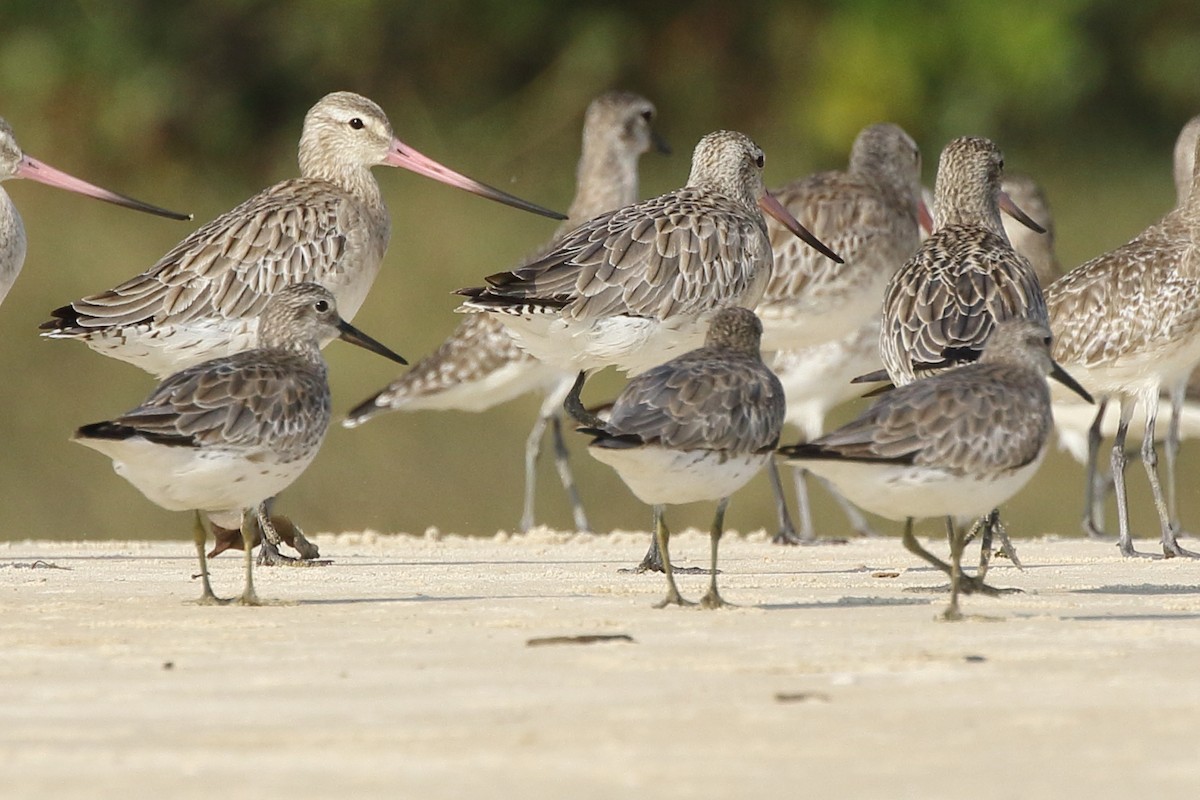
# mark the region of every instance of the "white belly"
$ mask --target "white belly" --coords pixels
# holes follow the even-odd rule
[[[1036,471],[1045,452],[1044,447],[1036,460],[998,478],[990,479],[951,475],[941,470],[924,467],[818,459],[789,461],[794,465],[802,467],[832,482],[843,496],[862,508],[884,517],[901,521],[909,517],[915,518],[949,516],[963,521],[983,516],[1009,499],[1027,483]]]
[[[596,459],[613,467],[635,495],[643,502],[651,505],[664,504],[678,504],[719,499],[731,495],[747,483],[767,463],[770,453],[733,455],[722,458],[720,454],[712,451],[678,451],[652,446],[622,449],[591,446],[588,450]]]
[[[499,318],[512,333],[520,346],[536,358],[565,371],[596,370],[612,365],[633,375],[661,364],[677,356],[702,346],[714,310],[696,317],[678,316],[660,320],[643,317],[616,316],[590,319],[573,319],[550,315],[517,316],[500,313]]]
[[[283,463],[272,453],[264,450],[250,452],[157,445],[139,437],[124,440],[84,439],[76,440],[112,458],[115,471],[131,483],[153,502],[168,510],[199,510],[216,514],[250,508],[284,490],[308,467],[319,448],[314,447],[308,456]]]

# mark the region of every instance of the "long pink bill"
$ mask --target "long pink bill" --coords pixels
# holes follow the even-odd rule
[[[393,139],[392,145],[384,162],[389,165],[403,168],[444,183],[511,206],[557,220],[566,220],[565,215],[547,209],[481,183],[452,170],[420,153],[397,139]]]
[[[1020,209],[1006,192],[1000,190],[999,195],[999,206],[1001,210],[1007,213],[1016,220],[1026,227],[1040,234],[1046,233],[1046,229],[1031,218],[1021,209]]]
[[[837,263],[844,263],[844,260],[796,220],[792,214],[775,198],[768,192],[764,192],[759,201],[759,205],[762,210],[777,220],[796,236],[824,255]]]
[[[935,223],[930,208],[923,198],[918,198],[918,222],[919,226],[926,236],[932,235]]]
[[[18,165],[15,176],[27,179],[135,210],[177,220],[191,220],[193,215],[170,211],[94,185],[65,173],[25,154]]]

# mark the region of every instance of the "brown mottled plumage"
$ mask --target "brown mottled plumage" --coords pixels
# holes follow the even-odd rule
[[[462,309],[497,313],[525,348],[540,360],[569,370],[593,370],[612,365],[635,374],[700,345],[711,317],[723,306],[756,306],[769,280],[772,261],[771,247],[760,206],[779,217],[812,245],[824,247],[767,194],[762,180],[763,151],[744,134],[720,130],[704,137],[695,148],[691,171],[686,187],[594,218],[562,237],[548,253],[514,270],[487,277],[488,286],[459,290],[467,298]]]
[[[717,499],[718,508],[711,532],[712,576],[709,591],[701,602],[708,607],[723,605],[716,584],[718,543],[722,534],[724,512],[730,495],[742,486],[768,462],[780,436],[785,408],[782,385],[763,362],[759,350],[762,326],[756,316],[750,311],[732,306],[716,313],[703,346],[635,376],[615,401],[608,419],[581,430],[594,436],[588,452],[614,468],[638,498],[654,507],[655,541],[668,582],[668,594],[663,604],[683,604],[673,578],[667,543],[669,536],[663,517],[663,505]]]
[[[1042,459],[1052,423],[1047,374],[1080,389],[1050,358],[1050,330],[1036,321],[1012,319],[997,323],[978,362],[911,382],[883,395],[878,402],[852,422],[813,441],[780,449],[788,460],[832,481],[853,502],[884,517],[907,520],[904,541],[909,550],[952,575],[952,597],[947,616],[956,617],[964,538],[961,528],[950,521],[952,562],[949,566],[923,549],[912,535],[912,518],[943,516],[959,521],[982,516],[1017,492],[1031,477]],[[978,579],[968,583],[968,590],[988,590]]]
[[[336,335],[404,364],[404,360],[340,319],[332,293],[317,284],[305,283],[291,285],[270,298],[260,317],[258,348],[191,366],[165,379],[141,405],[117,418],[81,427],[72,439],[113,458],[115,470],[157,504],[169,510],[196,510],[195,542],[204,581],[203,602],[216,602],[208,581],[201,511],[226,528],[240,525],[246,545],[246,582],[241,601],[256,604],[252,580],[253,517],[269,532],[262,504],[292,483],[313,460],[325,436],[331,413],[327,369],[318,345]]]
[[[798,220],[844,259],[841,265],[803,244],[775,220],[767,220],[774,256],[774,267],[762,300],[756,309],[764,325],[763,347],[769,351],[806,346],[841,338],[878,318],[881,299],[888,280],[918,248],[921,157],[917,145],[903,129],[888,122],[865,127],[854,141],[847,170],[820,172],[797,180],[772,193]]]
[[[804,245],[773,220],[767,220],[775,258],[772,277],[756,310],[764,324],[763,348],[776,353],[772,365],[787,392],[789,417],[803,417],[801,423],[814,437],[822,431],[825,412],[841,401],[861,395],[861,387],[849,384],[853,377],[879,369],[879,310],[887,281],[919,247],[919,229],[921,156],[917,145],[905,131],[892,123],[880,123],[863,128],[853,143],[847,169],[821,172],[801,178],[773,192],[779,201],[807,228],[844,258],[841,266]],[[793,528],[776,470],[770,466],[781,528],[774,541],[795,544],[815,541],[803,470],[796,470],[795,481],[801,531]],[[857,530],[869,530],[869,524],[854,508],[837,497]]]
[[[901,386],[919,377],[977,358],[997,321],[1023,317],[1046,324],[1045,305],[1036,274],[1027,260],[1012,249],[1000,220],[1000,183],[1004,159],[995,144],[984,138],[960,137],[947,144],[941,155],[935,189],[935,231],[890,282],[884,297],[880,350],[886,370],[893,383]]]
[[[1178,441],[1177,423],[1189,376],[1200,360],[1200,259],[1195,240],[1200,228],[1200,200],[1194,188],[1200,175],[1193,171],[1191,192],[1178,191],[1184,202],[1123,246],[1088,261],[1049,286],[1046,296],[1055,342],[1054,356],[1075,374],[1097,397],[1120,399],[1121,417],[1113,447],[1112,460],[1120,528],[1120,548],[1126,556],[1141,555],[1133,548],[1123,471],[1126,463],[1124,449],[1128,426],[1139,403],[1146,412],[1146,430],[1141,450],[1159,519],[1164,556],[1195,555],[1177,544],[1177,518],[1174,508],[1174,464]],[[1169,499],[1164,493],[1158,477],[1154,436],[1159,394],[1164,388],[1171,394],[1173,419],[1167,451]],[[1094,462],[1099,429],[1090,444],[1089,462]],[[1193,157],[1199,143],[1186,127],[1184,133],[1193,139]]]
[[[300,178],[278,183],[196,230],[146,271],[108,291],[89,296],[53,311],[53,319],[41,325],[47,337],[81,339],[94,349],[163,377],[192,364],[254,347],[258,318],[270,294],[304,280],[322,284],[334,294],[348,320],[361,306],[380,267],[390,237],[391,221],[370,168],[379,165],[399,166],[510,205],[558,218],[562,217],[452,172],[396,140],[386,115],[376,103],[351,92],[336,92],[323,97],[306,115],[299,148]]]

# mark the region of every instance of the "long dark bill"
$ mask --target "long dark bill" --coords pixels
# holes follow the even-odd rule
[[[339,338],[347,342],[361,347],[402,365],[409,364],[405,359],[374,339],[368,336],[344,320],[339,320],[337,327],[339,332]]]

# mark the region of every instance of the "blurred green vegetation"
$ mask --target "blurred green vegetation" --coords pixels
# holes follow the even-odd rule
[[[1041,179],[1057,212],[1063,262],[1070,266],[1126,240],[1171,206],[1170,149],[1178,128],[1200,108],[1200,11],[1186,0],[942,1],[902,5],[886,0],[652,3],[353,0],[134,2],[11,0],[0,7],[0,107],[27,152],[87,179],[208,220],[270,183],[296,174],[295,148],[304,111],[327,91],[351,88],[380,102],[403,140],[459,170],[560,210],[570,199],[583,108],[608,87],[637,90],[655,101],[675,156],[643,159],[643,195],[657,194],[683,183],[693,142],[715,128],[743,129],[766,148],[770,184],[841,164],[859,128],[885,118],[905,126],[923,146],[930,184],[938,150],[953,135],[985,134],[1003,145],[1009,166]],[[150,376],[73,343],[39,340],[35,330],[50,309],[83,294],[109,287],[147,267],[192,227],[119,210],[23,182],[7,182],[31,237],[25,272],[0,312],[0,442],[0,538],[119,538],[187,535],[187,518],[159,510],[113,473],[107,460],[66,441],[74,427],[131,408],[152,388]],[[514,525],[520,512],[521,445],[538,403],[531,397],[483,415],[444,413],[392,414],[353,432],[334,426],[315,465],[285,494],[281,505],[311,531],[364,528],[419,531],[429,526],[483,534]],[[356,323],[413,360],[436,345],[457,323],[451,291],[512,263],[547,237],[553,224],[397,171],[376,170],[396,225],[387,262]],[[1055,455],[1007,514],[1013,532],[1076,531],[1082,472]],[[597,529],[647,527],[649,514],[613,475],[574,447],[582,490]],[[343,412],[395,375],[386,362],[334,343],[328,350],[336,408]],[[742,530],[775,524],[765,479],[734,500],[729,523]],[[542,464],[539,520],[563,527],[571,520],[548,458]],[[1192,470],[1198,462],[1189,443],[1182,459],[1184,521],[1200,516]],[[1130,479],[1141,535],[1156,530],[1139,467]],[[712,509],[698,506],[671,513],[674,525],[708,523]],[[589,402],[615,394],[621,380],[608,374],[589,386]],[[839,533],[842,521],[821,497],[816,511],[824,533]]]

